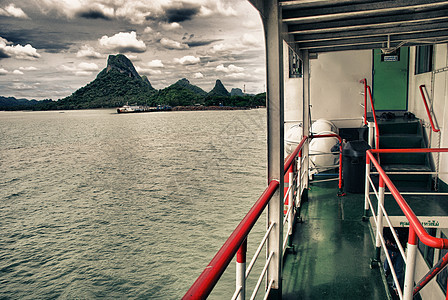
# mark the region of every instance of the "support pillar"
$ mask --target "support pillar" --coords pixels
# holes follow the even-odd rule
[[[268,182],[275,180],[279,181],[280,187],[284,187],[284,176],[283,172],[284,158],[284,95],[283,64],[283,41],[281,37],[281,10],[277,0],[264,0],[263,21],[265,34],[266,50],[267,86],[267,114]],[[267,258],[273,252],[273,257],[267,271],[266,279],[268,283],[273,280],[272,290],[269,296],[270,299],[281,299],[282,295],[281,289],[282,287],[281,277],[282,271],[283,249],[283,188],[279,188],[272,198],[267,208],[267,228],[271,224],[275,224],[267,241],[266,252],[267,250]]]
[[[304,50],[303,53],[303,114],[302,118],[303,122],[303,136],[309,136],[310,134],[311,121],[310,110],[311,109],[310,104],[310,65],[309,54],[308,50]],[[304,144],[302,154],[305,158],[304,164],[303,166],[307,176],[304,176],[304,186],[307,190],[309,187],[309,140]]]

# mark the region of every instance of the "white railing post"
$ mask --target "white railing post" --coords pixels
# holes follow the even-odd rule
[[[417,248],[417,236],[412,226],[409,226],[409,234],[406,254],[407,258],[406,259],[406,266],[404,282],[404,286],[403,299],[406,300],[413,300],[414,279],[415,271],[415,267]]]
[[[372,263],[378,263],[380,266],[381,260],[380,256],[381,246],[381,240],[383,232],[383,212],[382,207],[384,206],[385,184],[384,180],[380,175],[379,182],[378,200],[377,219],[377,225],[376,240],[375,244],[376,246],[376,250],[375,257]]]
[[[366,158],[366,165],[365,172],[366,170],[365,181],[365,195],[364,212],[363,221],[367,221],[368,219],[369,204],[370,194],[370,179],[369,181],[370,175],[370,171],[371,167],[370,164],[370,160],[367,156]]]
[[[247,238],[240,247],[237,253],[236,272],[236,290],[242,289],[236,299],[239,300],[245,300],[246,278],[246,262],[247,242]]]
[[[368,143],[372,150],[373,148],[374,150],[374,123],[372,122],[368,122]]]
[[[288,204],[288,246],[290,246],[292,241],[291,242],[292,229],[294,217],[295,202],[294,199],[294,162],[291,166],[289,173],[289,190],[288,199],[289,197]]]

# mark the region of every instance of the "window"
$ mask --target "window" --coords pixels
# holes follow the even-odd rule
[[[431,268],[434,264],[434,248],[430,247],[429,247],[424,244],[419,240],[418,244],[418,248],[420,252],[424,258],[429,268]],[[425,228],[427,231],[431,236],[435,236],[436,234],[436,228]]]
[[[289,48],[289,77],[292,78],[298,78],[302,77],[302,70],[303,66],[302,65],[302,61],[299,57],[293,50]]]
[[[433,45],[426,45],[424,46],[417,46],[416,51],[416,53],[415,74],[419,74],[432,71],[433,63]]]

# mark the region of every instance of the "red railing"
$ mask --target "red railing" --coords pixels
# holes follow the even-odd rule
[[[250,231],[269,202],[275,192],[279,186],[279,181],[274,180],[269,183],[267,188],[230,236],[224,244],[184,296],[183,299],[205,299],[210,293],[240,247],[246,239]]]
[[[409,221],[410,225],[415,231],[417,235],[424,244],[430,247],[448,249],[448,239],[436,238],[428,234],[415,214],[392,182],[373,155],[373,153],[425,153],[444,152],[448,152],[448,148],[433,149],[431,148],[424,148],[422,149],[375,149],[367,150],[367,159],[366,163],[369,164],[371,161],[376,168],[380,176],[383,180],[399,206]]]
[[[221,276],[228,266],[235,254],[244,255],[247,248],[245,242],[249,233],[266,207],[279,186],[278,180],[272,180],[264,192],[230,236],[201,274],[183,297],[183,299],[204,299],[209,295]],[[288,156],[284,163],[283,176],[291,170],[296,158],[301,151],[307,139],[331,137],[337,137],[339,141],[339,189],[342,194],[342,138],[336,134],[329,134],[325,135],[316,135],[308,137],[304,137],[298,145],[292,154]]]
[[[420,85],[419,88],[422,98],[427,114],[432,128],[433,132],[440,132],[440,129],[435,128],[435,126],[428,106],[426,97],[423,90],[425,87],[424,83],[423,85]]]
[[[430,149],[432,148],[425,148],[423,149],[372,149],[366,151],[366,178],[370,177],[370,162],[374,165],[379,175],[378,210],[377,222],[377,238],[376,245],[378,251],[379,243],[378,239],[382,232],[382,217],[385,213],[384,208],[380,208],[380,204],[383,206],[385,186],[387,187],[405,216],[409,222],[409,227],[408,246],[406,263],[405,288],[403,294],[400,287],[399,292],[400,299],[411,299],[417,293],[442,270],[442,265],[446,265],[446,257],[441,261],[439,265],[430,270],[418,283],[414,288],[415,256],[415,252],[417,248],[418,238],[424,244],[433,248],[444,249],[448,249],[448,239],[434,237],[429,235],[416,215],[382,168],[376,158],[374,154],[389,153],[423,153],[448,152],[448,148]],[[368,193],[369,190],[366,186],[366,201],[370,201]],[[377,250],[377,255],[376,260],[379,261],[379,253]],[[366,185],[370,181],[366,179]]]
[[[344,194],[342,190],[342,138],[337,134],[325,134],[321,135],[311,135],[310,137],[311,139],[315,138],[319,138],[334,137],[338,138],[339,142],[339,167],[338,180],[339,194],[337,195],[344,195]]]
[[[279,182],[276,180],[272,180],[264,192],[236,228],[221,248],[184,296],[183,299],[205,299],[210,293],[243,243],[246,239],[249,233],[259,218],[279,186]],[[285,162],[283,176],[289,169],[292,165],[296,157],[299,153],[307,139],[307,137],[303,137],[302,141],[298,145],[295,150],[288,158]]]
[[[367,95],[369,95],[372,112],[374,120],[375,128],[375,148],[379,150],[379,129],[377,120],[376,115],[373,99],[370,86],[367,83],[367,79],[365,78],[359,82],[364,84],[364,124],[367,125]]]

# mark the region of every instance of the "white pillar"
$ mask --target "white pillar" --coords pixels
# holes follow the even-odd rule
[[[269,0],[264,2],[264,8],[263,21],[265,33],[266,50],[267,84],[267,102],[268,166],[268,182],[278,179],[280,188],[275,193],[267,207],[267,228],[272,224],[275,224],[267,241],[266,251],[268,258],[271,252],[274,253],[268,268],[266,278],[267,282],[273,281],[271,293],[271,298],[281,299],[281,281],[283,253],[283,215],[284,205],[283,200],[284,174],[283,170],[284,162],[284,96],[283,65],[283,41],[281,37],[281,10],[278,4],[278,0]]]

